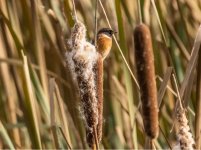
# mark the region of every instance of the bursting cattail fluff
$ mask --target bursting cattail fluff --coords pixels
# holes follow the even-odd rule
[[[81,102],[81,107],[85,121],[87,129],[87,133],[91,135],[92,135],[94,126],[97,126],[98,122],[98,118],[97,99],[96,88],[95,77],[94,70],[93,72],[94,65],[97,61],[98,57],[98,53],[96,51],[95,46],[86,41],[86,30],[85,25],[80,22],[76,22],[72,30],[71,38],[68,44],[70,45],[71,51],[66,53],[67,62],[70,68],[72,74],[74,78],[78,85]],[[93,143],[87,143],[90,145]]]
[[[134,33],[135,54],[136,65],[137,69],[137,74],[140,87],[140,92],[141,96],[143,120],[145,131],[148,137],[152,139],[157,138],[158,134],[158,109],[157,96],[157,92],[155,78],[155,74],[154,61],[152,45],[151,36],[149,29],[145,24],[140,24],[135,28]]]
[[[96,127],[96,131],[97,137],[98,142],[100,142],[102,138],[102,132],[103,116],[103,58],[101,54],[99,52],[98,57],[96,63],[94,65],[93,71],[95,74],[95,81],[97,97],[97,101],[98,117],[98,123]],[[86,133],[87,135],[87,141],[88,143],[93,143],[94,137],[94,135],[91,131],[90,133],[87,129]],[[92,145],[91,144],[88,146],[92,147]]]
[[[177,111],[177,117],[176,115],[178,129],[177,134],[178,144],[174,146],[174,148],[172,149],[177,150],[175,149],[180,150],[191,150],[195,149],[195,142],[192,135],[190,131],[190,128],[188,124],[188,121],[185,114],[185,110],[179,108]]]

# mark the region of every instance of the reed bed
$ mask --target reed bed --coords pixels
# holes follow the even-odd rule
[[[200,127],[201,83],[200,76],[201,48],[201,4],[200,0],[168,0],[164,1],[154,0],[139,0],[135,1],[125,0],[57,0],[26,0],[16,1],[0,0],[0,7],[0,141],[0,149],[50,149],[54,148],[71,149],[141,149],[145,148],[158,149],[201,149]],[[104,60],[98,52],[96,45],[92,44],[98,30],[107,27],[111,28],[118,33],[113,35],[113,45],[109,54]]]

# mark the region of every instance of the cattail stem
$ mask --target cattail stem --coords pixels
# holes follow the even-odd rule
[[[98,104],[97,102],[98,112],[98,118],[97,133],[97,137],[99,142],[101,141],[102,137],[102,132],[103,116],[103,60],[101,55],[98,56],[100,57],[98,57],[96,65],[94,70],[96,74],[96,80],[97,94],[97,98]]]
[[[96,147],[97,150],[99,150],[99,144],[97,136],[97,130],[95,126],[93,127],[94,139]]]
[[[143,119],[146,135],[151,139],[157,138],[159,129],[158,124],[158,111],[157,92],[155,78],[155,73],[154,62],[152,46],[151,35],[149,29],[146,25],[142,24],[140,24],[135,28],[134,33],[135,52],[135,56],[137,68],[138,81],[139,81],[142,106]]]

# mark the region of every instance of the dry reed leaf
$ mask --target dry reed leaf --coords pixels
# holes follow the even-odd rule
[[[16,89],[14,82],[15,83],[9,68],[8,64],[0,64],[0,74],[7,98],[6,103],[7,107],[8,119],[10,123],[15,124],[19,121],[17,119],[17,115],[16,111],[18,106],[17,96]],[[13,129],[12,129],[10,133],[11,133],[11,137],[13,138],[14,143],[15,143],[21,147],[20,133],[19,129],[15,128]],[[2,44],[0,46],[1,51],[0,53],[0,57],[5,59],[8,58],[6,50],[4,45]],[[3,35],[5,35],[4,37],[0,35],[0,43],[4,43],[3,42],[3,38],[5,40],[7,39],[6,34]],[[2,29],[4,25],[2,24]]]
[[[173,68],[172,67],[168,67],[163,78],[163,80],[158,91],[158,96],[157,97],[159,106],[159,108],[162,102],[162,100],[164,96],[168,83],[168,82],[170,79]]]
[[[15,148],[10,137],[9,136],[4,126],[0,120],[0,134],[3,141],[7,144],[9,149],[15,150]]]
[[[167,19],[166,21],[166,25],[168,30],[174,39],[180,50],[182,55],[189,61],[190,57],[190,55],[188,51],[187,50],[179,37],[173,27]]]
[[[180,92],[179,92],[181,96],[181,100],[183,100],[184,92],[190,90],[188,84],[189,86],[189,82],[192,82],[188,79],[190,79],[191,73],[192,75],[194,71],[197,63],[198,55],[199,50],[201,42],[201,26],[200,26],[197,32],[197,33],[193,47],[190,59],[186,68],[186,70],[184,78],[181,85]]]
[[[32,31],[33,35],[31,36],[32,38],[33,45],[35,52],[36,50],[37,56],[37,60],[41,71],[40,72],[41,83],[45,94],[46,96],[50,94],[48,94],[48,89],[47,85],[48,81],[46,73],[46,64],[45,59],[46,61],[45,55],[43,43],[43,39],[41,29],[40,21],[38,21],[39,19],[39,8],[38,1],[31,0],[31,7],[33,28],[30,28],[34,31]],[[47,102],[49,103],[48,100]]]
[[[1,63],[5,63],[18,67],[20,66],[20,68],[23,64],[23,62],[18,59],[10,58],[4,58],[0,57],[0,61]],[[58,80],[58,81],[64,85],[69,88],[70,86],[68,82],[63,78],[57,74],[47,69],[46,72],[46,74],[53,77]],[[30,64],[32,68],[36,71],[40,71],[40,69],[38,65],[34,64]]]
[[[50,112],[51,118],[51,127],[54,141],[55,145],[55,148],[61,148],[60,141],[57,130],[58,126],[57,128],[55,109],[58,109],[56,108],[55,107],[55,97],[56,95],[57,103],[59,108],[59,112],[61,115],[61,119],[60,119],[62,122],[62,128],[59,129],[62,131],[62,135],[63,135],[66,142],[69,148],[71,149],[71,142],[69,133],[67,120],[65,116],[65,112],[63,106],[63,101],[59,92],[59,89],[56,83],[54,78],[51,78],[49,82],[49,87],[50,91],[49,92],[51,93],[50,98],[50,102],[51,114]]]
[[[151,2],[153,6],[154,10],[156,14],[156,16],[160,29],[164,42],[166,45],[167,47],[167,41],[164,33],[160,19],[157,9],[155,2],[155,0],[151,0]]]
[[[128,105],[128,100],[127,102],[128,97],[124,88],[123,85],[122,86],[119,80],[118,80],[116,76],[112,76],[112,80],[114,85],[117,89],[117,93],[114,93],[114,94],[117,98],[117,99],[121,105],[124,110],[129,114]]]
[[[54,142],[55,146],[56,149],[62,148],[60,146],[59,139],[57,131],[56,123],[55,112],[55,104],[54,100],[55,92],[54,94],[55,88],[55,79],[53,78],[52,77],[49,81],[49,87],[50,97],[49,95],[50,101],[50,111],[51,109],[50,113],[51,123],[51,128]]]
[[[167,84],[167,89],[176,97],[177,97],[177,93]],[[159,75],[156,75],[156,79],[157,79],[161,82],[163,82],[162,76],[161,78]]]
[[[194,73],[191,74],[189,78],[189,82],[190,81],[188,85],[186,90],[185,91],[183,98],[183,102],[185,103],[183,103],[185,107],[186,106],[187,107],[190,101],[188,100],[190,100],[192,91],[194,87],[194,84],[196,80],[196,75],[194,70]]]
[[[61,118],[63,125],[62,132],[64,129],[65,133],[64,131],[64,137],[66,141],[66,142],[68,145],[71,150],[71,146],[72,148],[71,144],[72,145],[69,132],[68,122],[65,114],[64,104],[60,94],[58,85],[57,85],[55,81],[55,91],[57,99],[57,101],[59,108],[61,116]]]
[[[42,148],[41,139],[39,130],[39,126],[38,121],[39,121],[37,117],[36,105],[36,101],[35,96],[33,92],[33,89],[29,72],[29,70],[27,58],[23,53],[23,51],[22,50],[23,66],[23,75],[25,79],[24,83],[25,87],[24,90],[27,110],[29,113],[29,117],[31,117],[30,119],[32,122],[31,126],[33,126],[34,131],[32,133],[34,134],[30,136],[33,136],[35,141],[34,140],[35,144],[34,146],[33,144],[33,148]]]

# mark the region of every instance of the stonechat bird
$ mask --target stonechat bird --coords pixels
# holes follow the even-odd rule
[[[112,45],[112,36],[115,32],[116,34],[116,32],[109,28],[103,28],[99,30],[97,36],[97,49],[100,54],[101,54],[103,59],[107,58],[106,57],[109,53],[111,49]]]

